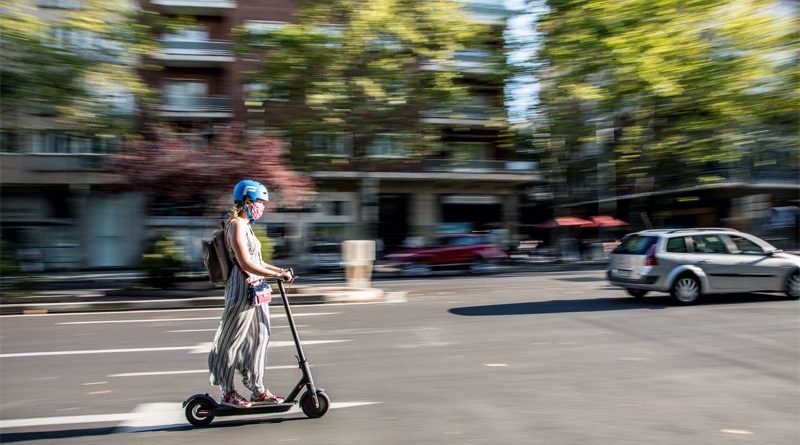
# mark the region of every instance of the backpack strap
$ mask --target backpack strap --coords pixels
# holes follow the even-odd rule
[[[225,238],[225,243],[228,256],[232,263],[238,268],[241,273],[247,277],[248,273],[244,271],[244,270],[239,264],[229,242],[228,233],[228,228],[230,225],[230,221],[226,222],[222,220],[220,223],[223,229],[223,234]]]

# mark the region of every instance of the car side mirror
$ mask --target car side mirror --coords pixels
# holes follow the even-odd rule
[[[769,256],[773,256],[774,254],[783,252],[783,250],[779,249],[776,249],[766,252],[766,255]]]

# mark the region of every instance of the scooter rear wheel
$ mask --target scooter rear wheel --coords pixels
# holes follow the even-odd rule
[[[321,391],[317,391],[318,406],[315,406],[311,392],[307,391],[303,395],[300,400],[300,405],[303,412],[308,418],[320,418],[328,411],[330,404],[330,400],[326,393]]]
[[[185,415],[188,421],[195,427],[206,427],[214,420],[213,407],[207,400],[199,399],[195,399],[186,406],[185,411]]]

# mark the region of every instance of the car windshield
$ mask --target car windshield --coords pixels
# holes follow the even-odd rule
[[[658,237],[652,236],[632,235],[625,238],[618,247],[614,249],[613,253],[618,254],[626,254],[643,255],[658,241]]]

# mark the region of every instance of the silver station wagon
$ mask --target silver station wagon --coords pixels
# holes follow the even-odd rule
[[[642,298],[650,291],[668,292],[678,304],[690,304],[696,302],[703,294],[756,292],[761,291],[779,291],[794,299],[800,298],[800,256],[785,253],[755,236],[731,229],[720,228],[646,230],[628,235],[611,254],[607,272],[608,280],[614,285],[622,287],[633,297]]]

